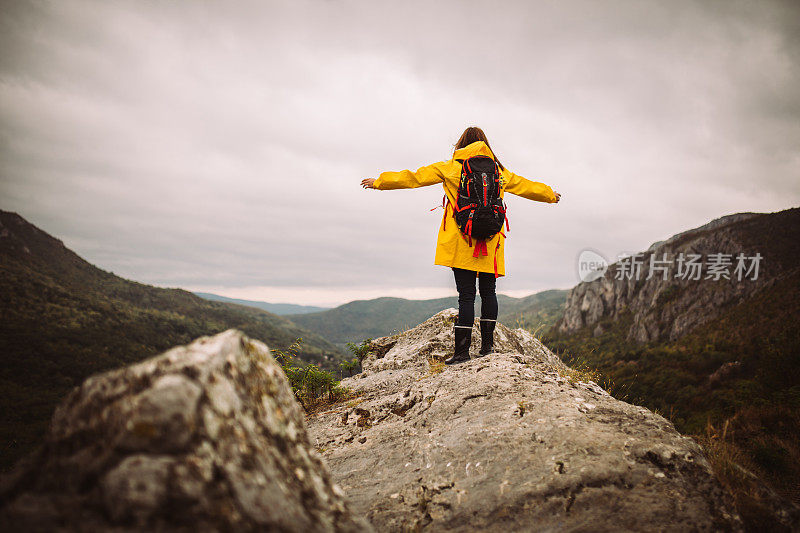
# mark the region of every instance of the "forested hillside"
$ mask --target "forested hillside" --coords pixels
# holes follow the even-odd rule
[[[0,459],[3,469],[36,441],[43,432],[55,404],[68,390],[91,374],[137,361],[198,337],[236,328],[274,348],[286,348],[299,337],[304,341],[298,353],[301,359],[334,369],[343,356],[339,349],[319,336],[299,327],[286,319],[255,308],[208,301],[183,290],[158,288],[127,280],[93,266],[65,247],[63,243],[27,222],[17,214],[0,211],[0,410]]]

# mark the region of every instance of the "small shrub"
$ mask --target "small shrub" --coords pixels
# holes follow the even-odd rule
[[[301,349],[302,343],[303,342],[302,338],[297,338],[289,347],[284,350],[278,349],[271,349],[270,352],[276,360],[282,367],[293,362],[296,358]]]
[[[352,343],[350,342],[346,343],[347,348],[355,355],[358,360],[359,364],[368,356],[370,351],[372,339],[368,338],[369,339],[365,339],[359,343]]]
[[[356,357],[355,359],[342,361],[339,366],[343,376],[346,371],[348,376],[349,377],[356,373],[360,372],[361,367],[359,359]]]
[[[318,408],[320,404],[326,405],[339,401],[352,395],[351,390],[341,386],[339,381],[329,372],[321,369],[313,363],[303,364],[295,358],[302,345],[302,339],[297,339],[290,347],[284,350],[272,350],[273,355],[281,366],[288,380],[297,399],[307,412],[312,409]]]

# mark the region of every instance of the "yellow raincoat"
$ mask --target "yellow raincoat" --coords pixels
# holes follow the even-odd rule
[[[478,257],[474,257],[476,241],[472,240],[472,246],[456,225],[452,208],[455,204],[462,169],[462,165],[456,159],[465,159],[478,155],[494,157],[486,142],[478,141],[456,151],[452,159],[421,167],[415,172],[408,170],[381,173],[372,186],[382,190],[413,188],[442,183],[447,198],[447,202],[439,230],[434,264],[449,267],[453,267],[481,272],[494,273],[498,276],[504,276],[505,272],[503,251],[505,238],[501,232],[486,242],[487,255],[478,252]],[[504,168],[501,172],[501,199],[506,191],[531,200],[551,203],[557,202],[552,188],[540,182],[532,182]]]

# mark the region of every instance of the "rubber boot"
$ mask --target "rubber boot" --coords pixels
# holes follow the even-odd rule
[[[445,364],[450,365],[467,361],[470,359],[469,350],[471,342],[472,328],[470,327],[465,327],[457,326],[454,328],[455,332],[455,344],[454,355],[445,360]]]
[[[493,337],[496,321],[497,320],[480,319],[481,343],[481,347],[479,352],[480,356],[487,355],[493,351]]]

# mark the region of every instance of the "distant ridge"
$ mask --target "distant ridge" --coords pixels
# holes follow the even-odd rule
[[[200,292],[193,292],[198,296],[207,300],[230,303],[238,304],[262,309],[277,315],[304,314],[326,311],[331,308],[313,306],[307,306],[295,304],[283,303],[270,303],[266,302],[231,298],[210,293]]]
[[[293,322],[339,345],[349,342],[358,342],[364,339],[384,336],[416,326],[435,314],[445,309],[458,306],[457,296],[425,300],[412,300],[390,297],[354,301],[323,312],[286,316]],[[498,294],[499,319],[510,326],[545,331],[551,328],[562,315],[568,290],[552,289],[521,298],[515,298]],[[480,316],[480,296],[476,300],[476,317]]]

